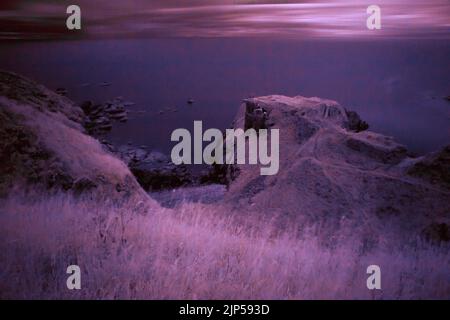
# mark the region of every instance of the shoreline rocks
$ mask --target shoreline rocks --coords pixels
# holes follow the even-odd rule
[[[119,97],[101,104],[95,104],[91,101],[82,102],[81,107],[86,115],[84,126],[89,134],[95,136],[104,135],[112,129],[114,121],[120,122],[124,122],[128,121],[128,117],[126,108],[125,103],[121,97]]]
[[[159,191],[165,189],[171,189],[186,186],[190,186],[195,185],[196,181],[189,171],[186,165],[177,165],[173,164],[168,156],[156,151],[148,151],[147,148],[136,147],[129,144],[116,147],[104,140],[103,143],[106,149],[120,158],[128,167],[144,190],[148,191]]]

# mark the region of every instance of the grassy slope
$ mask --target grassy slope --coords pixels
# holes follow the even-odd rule
[[[337,239],[334,249],[322,247],[316,243],[314,234],[306,232],[303,238],[294,238],[289,231],[276,235],[271,225],[257,226],[249,220],[251,228],[234,222],[230,216],[216,216],[220,208],[201,205],[185,204],[176,211],[161,209],[140,214],[132,209],[105,202],[101,205],[83,198],[76,199],[66,194],[59,194],[43,201],[30,203],[26,198],[17,197],[0,203],[0,258],[2,265],[0,276],[0,298],[83,298],[99,299],[127,298],[161,299],[172,298],[269,299],[356,298],[360,299],[381,298],[448,298],[450,294],[448,282],[449,248],[420,244],[392,250],[384,246],[362,252],[358,244],[360,239]],[[82,272],[82,291],[70,291],[65,288],[67,266],[72,263],[80,265]],[[369,291],[366,287],[366,269],[371,263],[380,265],[382,272],[382,291]]]

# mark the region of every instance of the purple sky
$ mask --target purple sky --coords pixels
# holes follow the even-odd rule
[[[386,38],[450,38],[450,0],[387,0],[353,1],[349,0],[299,1],[203,0],[192,1],[160,0],[155,1],[145,0],[46,0],[42,1],[28,0],[0,0],[0,39],[40,39],[63,38],[158,37],[225,37],[270,35],[279,37],[318,38],[354,38],[361,39],[377,37]],[[82,11],[82,32],[69,32],[65,29],[66,7],[70,4],[78,4]],[[382,12],[382,30],[370,31],[366,29],[366,7],[371,4],[380,5]]]

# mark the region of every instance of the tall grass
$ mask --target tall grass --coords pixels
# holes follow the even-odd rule
[[[302,237],[294,236],[289,232],[275,233],[272,226],[252,228],[258,222],[251,222],[244,227],[225,213],[217,214],[219,207],[196,204],[185,204],[176,210],[160,209],[143,214],[133,212],[126,206],[117,209],[112,203],[99,204],[65,195],[57,195],[44,201],[30,202],[23,198],[10,199],[0,203],[0,297],[26,299],[40,298],[47,299],[233,299],[371,299],[450,298],[448,248],[423,245],[397,251],[381,247],[362,254],[357,245],[359,239],[344,239],[332,249],[319,245],[314,234],[307,233]],[[382,290],[369,291],[366,286],[366,267],[372,264],[380,265],[382,273]],[[66,286],[66,267],[75,263],[81,267],[81,290],[68,290]]]

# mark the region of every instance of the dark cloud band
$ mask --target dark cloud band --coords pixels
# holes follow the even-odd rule
[[[304,38],[315,37],[339,38],[396,37],[450,38],[450,4],[447,0],[415,1],[376,1],[382,9],[383,28],[375,34],[366,29],[365,22],[367,16],[365,9],[367,5],[365,1],[340,1],[330,0],[326,2],[306,1],[261,1],[241,0],[155,1],[133,0],[127,1],[101,0],[95,1],[79,0],[78,4],[82,8],[83,24],[82,32],[73,33],[65,29],[65,8],[72,1],[17,1],[3,0],[0,5],[0,39],[42,39],[84,37],[92,38],[119,37],[225,37],[273,35]]]

